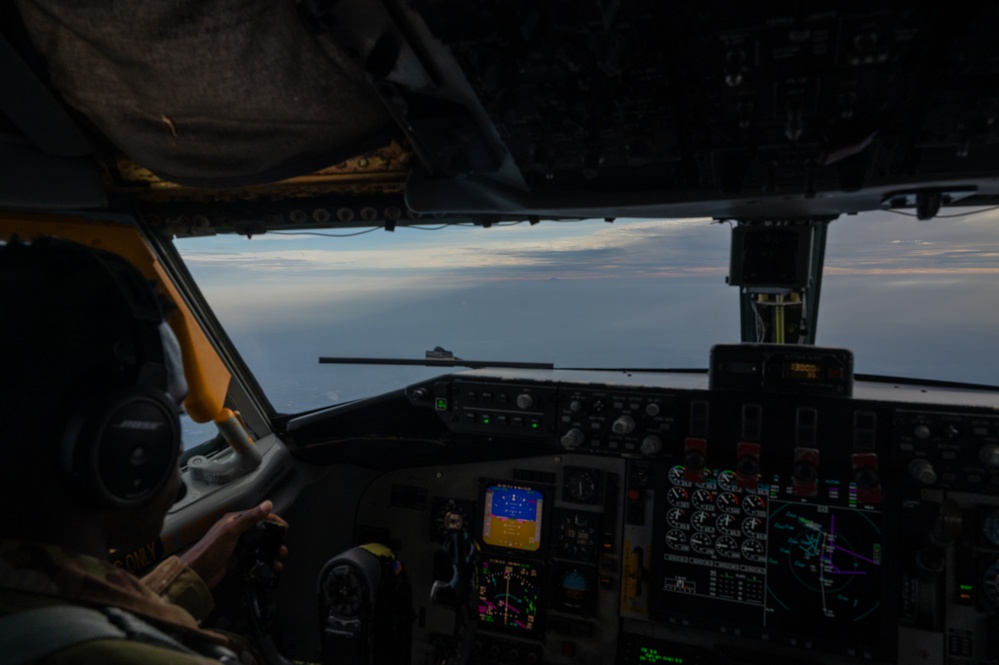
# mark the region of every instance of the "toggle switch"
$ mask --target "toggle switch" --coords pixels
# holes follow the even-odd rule
[[[706,453],[706,447],[707,443],[705,439],[689,437],[685,439],[684,457],[685,477],[687,481],[694,483],[703,483],[705,479]]]
[[[792,469],[793,486],[795,495],[804,497],[817,496],[819,475],[818,477],[819,450],[815,448],[809,448],[799,447],[794,450],[794,461]]]
[[[851,456],[854,481],[857,487],[857,497],[860,502],[869,505],[874,505],[882,503],[882,493],[878,459],[876,453],[856,453]]]
[[[760,475],[760,463],[761,445],[753,443],[741,442],[737,444],[737,449],[735,469],[736,480],[739,487],[745,489],[749,489],[756,490]]]

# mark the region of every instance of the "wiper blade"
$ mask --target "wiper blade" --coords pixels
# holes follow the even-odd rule
[[[354,364],[377,365],[410,365],[434,367],[465,367],[474,369],[494,367],[501,368],[547,369],[554,369],[554,365],[550,363],[539,363],[504,361],[467,360],[457,359],[410,359],[388,358],[342,357],[319,357],[319,364]]]
[[[571,367],[567,368],[559,368],[568,371],[607,372],[642,373],[662,373],[685,374],[704,374],[708,373],[708,368],[651,368],[647,367],[637,368],[609,367]]]
[[[438,347],[433,351],[428,351],[424,359],[377,358],[363,357],[319,357],[319,364],[349,364],[409,366],[448,367],[465,367],[473,369],[488,368],[550,369],[554,369],[554,365],[550,363],[538,363],[507,361],[465,360],[454,356],[448,352]]]

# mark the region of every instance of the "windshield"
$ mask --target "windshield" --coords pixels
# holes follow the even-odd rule
[[[706,368],[711,344],[740,341],[738,289],[726,285],[731,231],[728,224],[698,219],[544,222],[534,225],[399,227],[395,232],[346,230],[180,239],[176,245],[211,306],[277,411],[297,412],[390,391],[448,370],[440,368],[318,364],[321,356],[423,359],[425,352],[439,346],[466,360],[548,362],[558,367],[653,368]],[[999,229],[991,212],[921,222],[909,216],[880,212],[840,218],[830,223],[816,344],[853,349],[857,372],[981,383],[999,382],[993,358],[999,296]]]

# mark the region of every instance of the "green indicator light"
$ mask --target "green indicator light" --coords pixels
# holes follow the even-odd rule
[[[973,585],[964,584],[960,585],[960,590],[963,591],[972,591],[973,587],[971,586]]]
[[[483,417],[482,422],[482,423],[486,425],[490,424],[490,419],[487,417]]]
[[[534,429],[538,429],[539,425],[537,422],[532,422],[531,424],[531,428]]]
[[[685,661],[683,657],[666,655],[661,653],[656,648],[641,647],[638,661],[644,663],[661,664],[665,663],[674,664],[683,664]]]
[[[436,410],[443,411],[447,410],[448,403],[446,398],[437,398],[435,406]]]

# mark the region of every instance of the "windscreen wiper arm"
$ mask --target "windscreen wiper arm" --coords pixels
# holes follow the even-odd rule
[[[495,361],[463,360],[458,358],[445,360],[421,359],[376,358],[356,357],[319,357],[319,364],[354,364],[377,365],[394,365],[398,366],[405,365],[451,367],[465,367],[474,369],[494,367],[499,368],[554,369],[554,365],[550,363],[539,363],[504,361]]]
[[[503,361],[465,360],[456,357],[450,352],[437,346],[433,351],[427,351],[424,359],[375,358],[365,357],[319,357],[319,364],[354,364],[377,365],[391,365],[400,366],[407,365],[437,367],[465,367],[474,369],[489,368],[554,369],[554,365],[550,363],[539,363]]]

